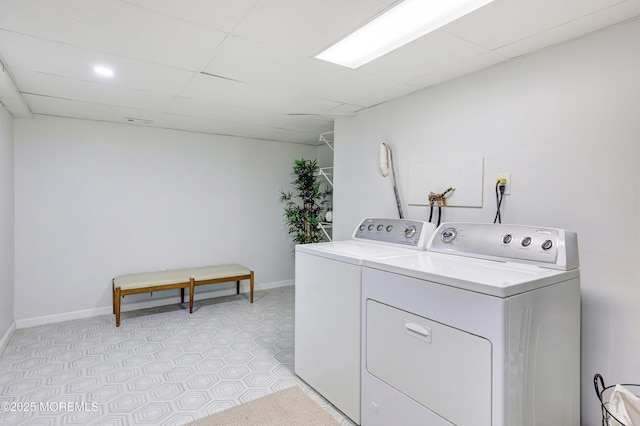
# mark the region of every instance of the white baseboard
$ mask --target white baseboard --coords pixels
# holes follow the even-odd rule
[[[71,312],[51,315],[15,320],[16,328],[20,329],[61,322],[73,320],[89,318],[102,315],[105,315],[112,312],[112,307],[103,307],[101,308],[97,308]]]
[[[16,329],[16,323],[14,320],[10,326],[6,333],[5,334],[0,340],[0,355],[2,354],[11,337]]]
[[[15,320],[12,326],[13,330],[67,321],[94,317],[104,315],[113,314],[113,309],[111,305],[110,306],[79,311]],[[171,296],[173,297],[159,298],[154,300],[129,303],[123,303],[121,306],[121,312],[126,312],[136,310],[180,303],[180,296]],[[194,300],[199,300],[236,294],[236,288],[227,288],[229,289],[207,291],[195,295]],[[254,291],[265,290],[269,289],[294,285],[294,280],[286,280],[277,282],[255,284]],[[240,290],[241,293],[249,293],[249,284],[241,281]],[[2,349],[4,338],[0,343],[0,349]],[[185,299],[188,300],[188,291]]]

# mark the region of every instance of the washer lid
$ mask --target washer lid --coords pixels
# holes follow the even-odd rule
[[[300,252],[328,258],[339,261],[360,265],[362,264],[363,259],[369,259],[381,257],[386,257],[402,255],[415,252],[415,250],[395,246],[391,246],[373,243],[369,243],[358,241],[346,240],[344,241],[329,242],[310,244],[300,244],[295,247],[296,252]]]
[[[363,266],[412,277],[423,280],[485,294],[503,298],[579,277],[579,270],[561,271],[526,264],[462,257],[436,253],[422,252],[407,255],[364,260]]]

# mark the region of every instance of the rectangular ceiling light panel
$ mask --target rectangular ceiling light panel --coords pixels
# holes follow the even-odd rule
[[[355,69],[426,34],[435,30],[493,1],[494,0],[404,0],[383,14],[318,55],[316,58]]]

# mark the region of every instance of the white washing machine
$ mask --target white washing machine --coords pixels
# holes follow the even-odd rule
[[[297,245],[295,255],[295,373],[355,422],[360,425],[361,300],[361,266],[364,259],[402,255],[424,250],[428,239],[435,229],[435,225],[425,222],[400,219],[366,219],[355,229],[352,240],[302,245]]]
[[[460,223],[445,223],[438,228],[427,244],[427,251],[403,256],[363,260],[362,284],[362,425],[503,426],[539,425],[575,426],[580,424],[580,290],[576,234],[559,229],[511,225]]]

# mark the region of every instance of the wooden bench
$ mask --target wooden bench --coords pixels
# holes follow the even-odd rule
[[[116,277],[112,279],[113,303],[113,312],[116,316],[116,327],[120,326],[121,298],[127,295],[175,289],[181,289],[181,303],[184,303],[184,292],[186,287],[190,289],[189,295],[190,299],[189,308],[191,314],[193,310],[193,306],[195,287],[201,285],[215,284],[233,281],[237,281],[237,294],[239,294],[241,280],[250,280],[250,302],[253,303],[254,283],[254,272],[246,267],[236,264],[219,265],[142,273],[129,274]]]

